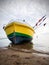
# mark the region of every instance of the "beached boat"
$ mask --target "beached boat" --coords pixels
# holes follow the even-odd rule
[[[30,42],[33,38],[34,33],[35,33],[33,28],[28,25],[23,23],[17,22],[13,21],[15,22],[12,22],[8,24],[4,27],[3,27],[9,40],[12,41],[13,44],[17,44],[25,42]]]

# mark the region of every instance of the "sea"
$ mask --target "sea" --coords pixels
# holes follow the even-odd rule
[[[33,44],[35,43],[33,43],[32,49],[34,49],[38,51],[43,51],[41,52],[45,51],[43,52],[49,52],[49,46],[47,44],[47,46],[37,43]],[[12,41],[8,40],[8,38],[6,39],[0,39],[0,48],[2,48],[8,46],[11,42]]]

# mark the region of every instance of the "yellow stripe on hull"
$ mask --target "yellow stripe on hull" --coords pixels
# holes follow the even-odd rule
[[[33,36],[34,32],[33,28],[32,28],[29,26],[28,25],[16,22],[13,22],[9,24],[3,29],[5,30],[7,35],[8,35],[14,32],[17,32],[25,34],[32,36]]]

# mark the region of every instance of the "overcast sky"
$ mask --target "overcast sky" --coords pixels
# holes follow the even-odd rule
[[[47,20],[43,21],[47,23],[45,27],[43,26],[42,25],[35,30],[36,33],[34,39],[35,41],[36,39],[36,42],[34,41],[36,43],[39,43],[41,39],[42,42],[40,42],[45,44],[48,43],[49,45],[49,0],[0,0],[0,37],[6,37],[6,35],[3,29],[3,26],[8,23],[12,20],[15,19],[19,21],[22,21],[24,18],[26,22],[27,25],[27,23],[33,27],[38,20],[43,16],[46,15],[47,18],[45,19]],[[38,37],[38,38],[35,37],[39,36]],[[41,35],[41,36],[40,37],[40,35]],[[46,35],[46,36],[45,37],[45,35]],[[47,40],[47,38],[48,38],[48,39]],[[48,42],[45,42],[46,41]]]

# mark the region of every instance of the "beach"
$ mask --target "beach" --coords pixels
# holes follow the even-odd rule
[[[33,50],[26,50],[26,48],[24,52],[24,49],[19,50],[21,49],[10,48],[7,48],[3,47],[5,48],[0,48],[0,65],[49,65],[49,53],[45,54],[47,53],[41,52],[43,53]]]

